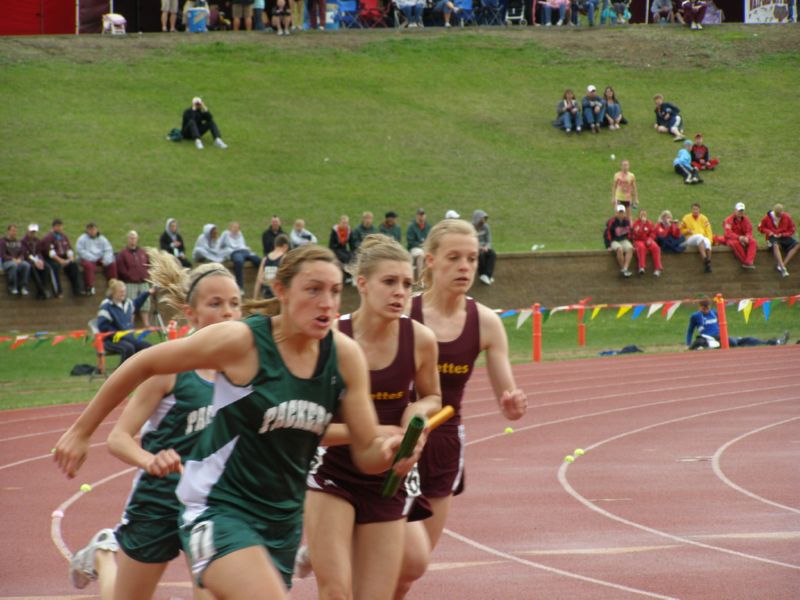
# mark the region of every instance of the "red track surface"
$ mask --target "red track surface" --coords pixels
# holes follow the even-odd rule
[[[469,387],[465,407],[467,434],[467,493],[455,500],[446,533],[435,553],[432,568],[410,597],[466,600],[555,598],[614,599],[630,597],[720,599],[798,599],[800,593],[800,346],[664,355],[643,355],[519,366],[514,370],[531,403],[530,414],[505,435],[484,372],[478,370]],[[95,584],[82,596],[70,587],[64,554],[81,547],[97,529],[117,523],[132,475],[101,447],[94,449],[77,480],[67,481],[49,461],[49,449],[82,407],[58,407],[0,412],[0,511],[4,541],[0,547],[0,597],[93,597]],[[191,598],[186,567],[180,561],[167,570],[158,598]],[[316,596],[313,579],[296,582],[292,598],[306,600]],[[562,459],[579,446],[587,453],[568,466]],[[68,502],[63,520],[51,520],[51,512]],[[81,482],[93,483],[95,490],[85,495],[77,491]],[[104,424],[94,441],[102,443],[109,426]]]

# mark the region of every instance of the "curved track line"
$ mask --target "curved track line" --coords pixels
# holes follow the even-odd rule
[[[674,597],[661,595],[655,593],[610,582],[551,567],[550,566],[520,558],[514,555],[506,553],[473,540],[446,528],[442,531],[452,538],[489,554],[503,558],[523,565],[550,572],[559,575],[627,592],[652,598],[656,598],[664,600],[675,600]]]
[[[49,454],[41,455],[24,459],[3,465],[0,465],[0,471],[27,463],[49,458],[52,459],[53,456],[52,453],[47,453]],[[107,442],[98,442],[89,446],[89,448],[93,448],[101,446],[106,445]]]
[[[752,430],[741,435],[729,441],[718,449],[714,454],[712,458],[712,468],[716,476],[725,484],[737,491],[756,500],[775,507],[800,514],[800,509],[775,502],[760,496],[736,484],[725,475],[720,466],[720,460],[722,455],[729,447],[745,438],[771,428],[785,424],[793,421],[800,420],[800,417],[793,417]]]
[[[558,480],[566,492],[589,509],[610,519],[646,532],[678,542],[743,558],[796,570],[800,570],[800,565],[791,564],[695,541],[689,538],[675,535],[631,521],[597,506],[579,493],[569,484],[566,475],[569,463],[563,462],[558,472]],[[664,421],[619,434],[586,447],[587,451],[592,450],[611,442],[659,427],[711,415],[777,403],[797,400],[797,395],[792,397],[703,412]]]
[[[79,491],[74,494],[55,509],[63,512],[62,516],[52,516],[50,532],[52,541],[64,558],[68,561],[72,558],[72,553],[64,542],[61,533],[61,522],[65,517],[68,508],[85,494],[90,492]],[[93,488],[98,487],[118,477],[136,470],[138,467],[130,467],[123,470],[91,483]]]

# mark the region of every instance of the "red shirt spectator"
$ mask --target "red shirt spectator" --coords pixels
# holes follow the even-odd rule
[[[755,269],[754,262],[757,250],[757,244],[754,239],[752,234],[753,228],[749,218],[744,214],[745,208],[745,204],[740,202],[735,205],[735,212],[725,219],[723,223],[724,231],[724,243],[730,247],[735,255],[741,263],[743,268],[750,269]]]
[[[794,237],[796,229],[795,225],[789,214],[784,212],[782,204],[776,204],[770,212],[764,217],[759,225],[759,231],[765,234],[768,246],[772,251],[776,261],[776,268],[783,277],[789,276],[786,266],[800,249],[800,245]]]
[[[117,269],[120,280],[126,283],[144,283],[148,277],[149,263],[147,255],[145,251],[137,246],[138,240],[138,233],[131,231],[128,235],[128,244],[117,254]]]

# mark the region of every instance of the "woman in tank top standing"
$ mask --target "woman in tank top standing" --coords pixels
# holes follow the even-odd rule
[[[72,478],[87,456],[89,432],[142,381],[154,375],[209,368],[219,372],[215,382],[213,422],[204,431],[186,462],[176,494],[184,505],[181,535],[198,582],[216,597],[247,600],[288,598],[293,559],[299,543],[306,476],[318,442],[334,413],[340,409],[350,432],[353,460],[363,472],[380,473],[389,467],[402,436],[378,434],[375,411],[369,396],[367,363],[357,343],[331,328],[341,300],[342,277],[334,256],[328,249],[310,245],[286,254],[279,268],[274,286],[276,298],[264,309],[280,313],[270,318],[259,313],[241,321],[212,325],[187,338],[156,346],[133,357],[109,378],[73,426],[62,437],[56,446],[55,461]],[[395,466],[407,473],[417,456]]]
[[[525,414],[527,407],[527,395],[515,383],[508,357],[508,340],[500,318],[490,309],[466,295],[473,283],[477,269],[479,249],[476,230],[469,222],[455,219],[445,219],[433,227],[425,242],[425,266],[423,277],[425,292],[412,298],[411,317],[433,330],[439,346],[438,367],[441,385],[443,406],[453,406],[457,415],[430,433],[418,465],[422,494],[430,503],[434,515],[420,523],[409,523],[407,527],[412,529],[424,527],[432,549],[437,545],[445,524],[452,496],[463,492],[464,445],[464,430],[461,420],[461,403],[465,387],[472,374],[475,360],[480,352],[484,350],[489,379],[501,412],[508,420],[517,420]],[[396,598],[402,598],[416,577],[422,574],[419,568],[411,569],[404,565]]]
[[[394,594],[403,558],[406,519],[415,497],[402,488],[392,498],[381,498],[381,491],[385,474],[369,475],[360,472],[353,463],[347,446],[334,444],[347,442],[346,435],[336,439],[333,425],[323,440],[328,446],[317,449],[317,463],[309,475],[305,517],[308,553],[322,598],[343,596],[361,600],[390,600]],[[403,315],[413,286],[411,258],[408,252],[392,238],[377,234],[367,236],[359,247],[353,272],[361,299],[359,308],[351,314],[341,316],[337,322],[338,330],[357,341],[367,357],[370,372],[371,394],[380,424],[402,432],[414,415],[433,416],[442,406],[436,364],[437,349],[434,334],[426,327]],[[416,388],[418,400],[410,403],[410,389]],[[421,552],[426,553],[427,540],[423,538]]]

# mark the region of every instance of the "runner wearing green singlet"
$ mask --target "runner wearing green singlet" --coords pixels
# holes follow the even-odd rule
[[[278,314],[268,319],[259,316],[244,322],[219,323],[197,332],[192,336],[140,352],[113,373],[75,423],[56,444],[55,461],[68,476],[74,476],[85,459],[91,433],[103,419],[139,382],[154,375],[210,368],[220,373],[215,382],[215,418],[202,436],[196,452],[204,453],[208,465],[229,456],[217,485],[197,479],[211,471],[200,462],[189,464],[180,484],[181,494],[189,503],[184,516],[188,529],[189,552],[202,585],[217,597],[247,600],[287,598],[287,586],[280,571],[287,557],[295,554],[297,539],[294,533],[305,488],[304,483],[314,446],[337,402],[332,392],[343,386],[338,408],[352,437],[350,445],[355,465],[365,473],[379,473],[389,468],[402,437],[378,434],[375,411],[370,399],[366,361],[356,342],[331,329],[339,304],[343,278],[332,251],[310,244],[286,253],[273,283],[276,299],[252,304]],[[401,475],[407,473],[419,455],[420,444],[412,456],[394,465]],[[310,379],[325,387],[321,405],[310,391]],[[266,533],[251,517],[257,513],[276,528]],[[250,470],[271,469],[268,482],[249,476]],[[209,489],[205,504],[188,490]],[[269,392],[277,377],[282,394],[292,395],[280,398]],[[269,455],[269,464],[261,463]]]

